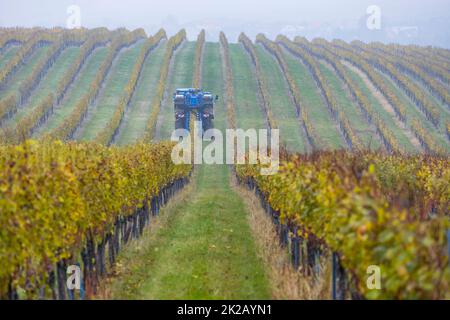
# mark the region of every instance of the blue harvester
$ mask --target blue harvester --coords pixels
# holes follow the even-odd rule
[[[201,122],[203,131],[205,131],[213,127],[214,111],[214,102],[218,100],[218,95],[214,98],[212,94],[195,88],[181,88],[176,90],[173,96],[175,116],[175,129],[183,129],[190,130],[191,113],[195,115],[196,120]]]

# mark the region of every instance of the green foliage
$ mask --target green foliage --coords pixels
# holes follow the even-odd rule
[[[359,291],[369,298],[404,299],[448,299],[450,276],[448,264],[446,232],[450,226],[448,218],[450,194],[448,184],[450,173],[448,159],[419,156],[414,157],[388,156],[373,154],[356,154],[339,152],[333,153],[314,154],[310,156],[292,156],[283,163],[278,174],[271,176],[260,176],[259,166],[236,166],[237,173],[242,180],[253,178],[271,206],[279,212],[283,223],[298,225],[300,236],[307,237],[313,235],[325,243],[332,250],[340,253],[344,267],[356,278]],[[382,271],[382,290],[370,291],[366,286],[366,270],[369,265],[379,265]]]
[[[139,144],[124,148],[109,148],[96,144],[78,144],[72,143],[27,141],[22,144],[14,146],[0,146],[0,223],[2,227],[0,231],[0,296],[6,295],[8,283],[18,287],[31,286],[38,289],[45,282],[47,273],[59,260],[76,255],[85,244],[87,235],[91,234],[98,239],[102,239],[106,233],[113,231],[113,224],[117,217],[130,215],[157,194],[162,187],[179,178],[187,176],[191,170],[189,165],[174,165],[171,159],[172,143],[162,143],[154,145]]]

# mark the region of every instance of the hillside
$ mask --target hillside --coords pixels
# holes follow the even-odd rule
[[[237,127],[243,128],[266,128],[271,119],[281,130],[281,140],[290,151],[308,152],[313,150],[353,149],[356,145],[360,149],[399,151],[411,153],[437,153],[450,151],[448,128],[450,121],[448,60],[434,52],[393,45],[333,42],[318,39],[311,42],[301,38],[292,41],[279,36],[274,42],[259,35],[255,43],[245,37],[238,43],[229,44],[230,65],[235,93]],[[192,85],[195,43],[183,40],[168,61],[162,62],[167,53],[167,37],[159,38],[154,46],[144,48],[145,34],[130,34],[131,40],[117,33],[95,30],[72,36],[80,39],[57,40],[60,36],[55,33],[49,41],[43,39],[36,45],[27,45],[35,39],[22,40],[20,30],[3,34],[0,62],[2,67],[1,98],[1,125],[5,132],[23,129],[24,122],[31,127],[25,135],[29,138],[38,138],[53,131],[68,118],[87,91],[95,87],[85,108],[86,115],[71,124],[78,129],[73,134],[61,138],[92,142],[98,133],[107,126],[121,105],[122,95],[130,84],[133,68],[138,68],[138,76],[129,94],[126,111],[119,116],[120,122],[114,137],[107,137],[106,141],[124,145],[142,138],[152,110],[154,100],[161,99],[161,104],[151,136],[159,140],[168,138],[173,128],[173,114],[170,97],[175,88]],[[222,67],[223,51],[221,44],[207,42],[204,49],[201,69],[210,70],[201,86],[226,99]],[[161,98],[155,95],[162,68],[166,62],[169,66]],[[44,108],[30,124],[24,120],[33,112],[37,112],[38,107]],[[100,71],[101,64],[111,55],[111,66]],[[257,60],[252,60],[244,39],[248,40]],[[267,90],[268,101],[263,101],[262,90]],[[8,104],[10,98],[15,95],[16,103]],[[428,58],[420,60],[417,51]],[[144,52],[145,56],[142,62],[138,56]],[[218,116],[218,123],[224,120],[224,116]],[[219,103],[217,107],[218,114],[223,106]],[[408,59],[400,59],[405,52]],[[13,55],[23,54],[19,60]],[[258,71],[254,61],[261,65]],[[304,131],[309,126],[313,132]],[[116,42],[123,43],[119,49]],[[47,97],[53,93],[53,99]]]
[[[446,49],[391,44],[316,40],[279,36],[271,40],[261,34],[252,40],[242,33],[235,43],[222,34],[219,42],[207,41],[203,30],[196,41],[188,41],[184,29],[169,37],[163,29],[150,37],[142,31],[95,29],[66,30],[56,29],[0,29],[0,169],[0,211],[1,235],[0,258],[10,261],[0,275],[0,298],[65,298],[67,293],[40,273],[63,276],[58,268],[83,260],[87,298],[200,299],[330,299],[329,261],[335,269],[333,298],[448,298],[448,257],[429,252],[445,252],[449,205],[450,101],[450,51]],[[220,97],[214,106],[214,127],[222,131],[228,128],[279,129],[283,148],[281,174],[265,177],[252,166],[175,166],[170,158],[169,140],[175,127],[172,93],[179,87],[200,87]],[[378,263],[384,268],[386,285],[379,293],[364,288],[366,266]]]

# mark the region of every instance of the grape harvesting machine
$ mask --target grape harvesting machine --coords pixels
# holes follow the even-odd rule
[[[190,130],[190,119],[192,115],[195,115],[196,120],[201,122],[203,132],[213,127],[214,111],[214,102],[218,100],[218,95],[214,98],[210,92],[205,92],[200,89],[194,88],[181,88],[176,90],[173,96],[175,116],[175,129],[183,129]]]

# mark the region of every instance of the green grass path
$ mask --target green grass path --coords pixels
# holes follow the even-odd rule
[[[258,257],[250,228],[247,222],[246,210],[242,198],[230,187],[228,166],[213,166],[203,165],[198,167],[194,178],[192,190],[168,212],[163,212],[167,219],[161,228],[156,229],[151,241],[146,237],[152,237],[152,233],[147,233],[140,240],[124,249],[119,259],[119,263],[124,270],[116,277],[111,279],[108,290],[114,299],[270,299],[269,283],[264,272],[263,264]]]
[[[15,55],[19,50],[20,48],[20,46],[16,45],[13,45],[9,46],[0,53],[0,69],[3,69]]]
[[[343,138],[331,116],[326,106],[318,88],[307,67],[297,58],[292,55],[288,52],[284,52],[284,57],[291,73],[299,89],[303,103],[302,107],[305,108],[309,120],[316,131],[317,134],[323,142],[325,149],[331,150],[345,148],[347,147],[346,143]]]
[[[105,128],[112,117],[120,100],[125,92],[123,91],[129,80],[131,71],[137,59],[141,49],[144,43],[142,41],[121,51],[116,61],[109,72],[102,92],[97,99],[96,106],[92,108],[90,116],[88,116],[84,125],[81,129],[77,140],[86,141],[90,141],[94,139],[99,132]]]
[[[151,104],[160,76],[160,70],[163,60],[166,47],[166,43],[163,42],[149,54],[143,65],[143,69],[130,105],[128,110],[124,117],[124,122],[120,129],[119,134],[115,142],[118,145],[124,145],[135,142],[137,140],[144,134],[149,117],[151,113]]]
[[[351,69],[347,67],[347,71],[350,76],[354,81],[354,82],[361,92],[366,96],[375,112],[379,114],[380,118],[384,123],[390,130],[400,146],[408,153],[413,153],[417,152],[417,150],[405,134],[402,128],[399,128],[396,124],[394,120],[394,116],[388,113],[383,107],[378,99],[372,94],[370,90],[359,75]]]
[[[80,73],[64,97],[58,108],[55,108],[54,112],[45,125],[36,132],[34,136],[38,137],[45,133],[47,133],[59,126],[70,114],[75,107],[81,97],[83,97],[89,89],[94,80],[97,73],[103,61],[106,57],[108,52],[108,47],[100,47],[93,52],[88,58],[80,71]]]
[[[448,151],[450,151],[450,146],[444,132],[443,132],[442,128],[436,129],[431,123],[423,114],[406,94],[390,77],[385,74],[381,72],[377,71],[385,80],[385,82],[391,89],[397,97],[401,103],[405,106],[406,116],[406,121],[408,125],[411,125],[412,119],[418,119],[423,127],[427,130],[428,134],[432,137],[437,144],[442,146]],[[396,129],[391,127],[391,131]]]
[[[345,116],[352,128],[364,147],[377,150],[381,145],[380,141],[378,138],[374,127],[369,124],[364,117],[359,107],[352,99],[348,90],[344,85],[343,81],[339,78],[335,72],[325,65],[324,61],[316,60],[319,62],[319,66],[323,75],[327,81],[337,102],[340,109]],[[367,89],[368,97],[373,97]],[[359,83],[363,86],[365,86],[360,79]]]
[[[47,52],[51,47],[47,45],[36,49],[30,57],[28,57],[25,64],[19,67],[17,71],[13,74],[11,78],[7,83],[4,89],[0,91],[0,99],[5,97],[13,92],[17,94],[18,90],[23,82],[29,75],[32,71],[35,66],[42,60]]]
[[[47,72],[31,95],[26,104],[21,108],[18,111],[14,117],[12,117],[12,121],[18,122],[19,121],[35,109],[50,93],[54,93],[55,89],[66,73],[80,52],[80,47],[76,46],[72,46],[64,49]]]
[[[118,276],[111,278],[107,290],[112,298],[117,299],[267,299],[271,298],[269,284],[262,261],[257,256],[255,244],[247,219],[247,212],[243,200],[230,186],[230,171],[227,165],[199,165],[196,170],[190,185],[182,198],[162,211],[162,216],[158,218],[161,224],[160,228],[152,229],[140,239],[126,247],[119,257],[118,266],[121,271]],[[223,89],[223,82],[220,51],[218,43],[206,43],[203,62],[202,77],[203,87],[221,96]],[[189,68],[195,43],[187,43],[176,56],[171,87],[178,86],[191,77],[183,71]],[[222,130],[226,127],[226,114],[222,98],[215,104],[215,128]],[[163,131],[166,136],[169,125]],[[167,112],[167,119],[172,119]]]
[[[215,95],[219,95],[219,100],[214,105],[214,112],[215,116],[214,123],[214,128],[221,130],[224,137],[225,135],[226,123],[227,115],[224,103],[222,62],[220,52],[220,47],[218,43],[213,43],[207,42],[205,45],[203,57],[202,80],[202,85],[204,90],[212,92]]]
[[[256,50],[261,66],[261,71],[265,80],[266,81],[270,98],[270,104],[272,108],[272,113],[280,130],[280,142],[285,145],[289,151],[298,152],[306,152],[307,150],[305,139],[297,115],[295,107],[289,95],[288,87],[281,70],[277,62],[273,56],[260,45],[256,45]]]
[[[250,57],[246,54],[245,50],[241,44],[229,44],[229,51],[231,66],[233,77],[233,82],[236,104],[236,120],[238,128],[247,129],[253,128],[256,129],[265,129],[267,126],[267,121],[259,103],[257,94],[258,92],[257,81],[252,70]]]
[[[413,83],[419,87],[423,93],[426,99],[432,103],[439,111],[440,115],[440,128],[441,128],[443,132],[445,132],[445,128],[447,121],[450,121],[450,109],[438,98],[433,94],[431,90],[427,88],[425,84],[421,81],[411,76],[408,76],[408,77],[412,83]]]

